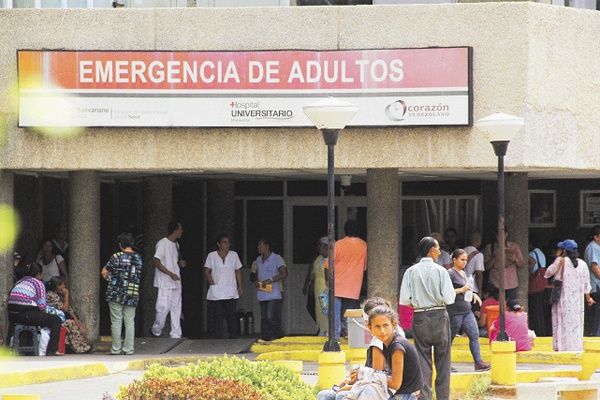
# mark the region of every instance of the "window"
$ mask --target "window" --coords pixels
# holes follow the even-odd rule
[[[600,191],[596,190],[581,190],[580,193],[580,213],[581,217],[580,223],[581,227],[591,227],[600,224]]]
[[[537,228],[556,227],[556,191],[552,190],[529,190],[529,226],[533,228]]]

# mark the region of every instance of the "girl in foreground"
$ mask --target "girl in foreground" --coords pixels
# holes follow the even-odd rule
[[[389,396],[381,398],[386,399],[391,397],[395,399],[410,400],[416,400],[423,383],[417,351],[408,340],[393,330],[398,322],[397,314],[389,307],[382,305],[374,308],[368,313],[369,318],[368,327],[372,334],[384,344],[383,353],[387,366],[387,384]]]

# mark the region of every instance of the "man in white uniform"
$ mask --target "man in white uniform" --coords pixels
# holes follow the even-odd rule
[[[176,221],[170,221],[168,227],[168,236],[162,239],[157,243],[154,258],[154,264],[156,268],[154,280],[154,286],[158,288],[158,295],[156,305],[156,317],[151,330],[152,335],[157,337],[161,335],[163,329],[166,322],[167,315],[170,313],[171,326],[170,335],[171,338],[181,338],[182,334],[180,322],[182,303],[182,290],[180,273],[180,269],[186,266],[186,261],[180,258],[179,247],[177,240],[182,237],[183,231],[182,224]]]

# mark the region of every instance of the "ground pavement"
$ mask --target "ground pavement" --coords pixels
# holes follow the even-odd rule
[[[8,397],[17,394],[38,394],[42,400],[61,400],[102,399],[106,394],[115,395],[118,391],[120,386],[140,378],[146,366],[154,362],[173,365],[207,359],[225,354],[241,356],[253,360],[262,357],[252,350],[262,345],[285,346],[298,341],[286,339],[278,343],[264,343],[252,338],[229,340],[216,340],[212,339],[198,340],[159,338],[136,338],[135,355],[112,356],[100,351],[90,354],[77,355],[69,354],[62,357],[40,357],[24,356],[0,358],[0,395]],[[316,384],[318,380],[318,363],[314,361],[304,361],[301,376],[307,383]],[[518,370],[577,368],[573,365],[562,365],[526,363],[518,363]],[[468,362],[452,362],[459,374],[473,373],[473,364]]]

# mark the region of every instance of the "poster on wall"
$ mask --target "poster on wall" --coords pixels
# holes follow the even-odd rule
[[[115,127],[300,127],[313,125],[303,112],[302,107],[329,96],[355,104],[359,110],[348,126],[469,126],[472,122],[472,48],[468,47],[443,48],[327,51],[173,52],[137,51],[48,51],[18,50],[19,110],[19,125],[23,127],[54,126]]]

